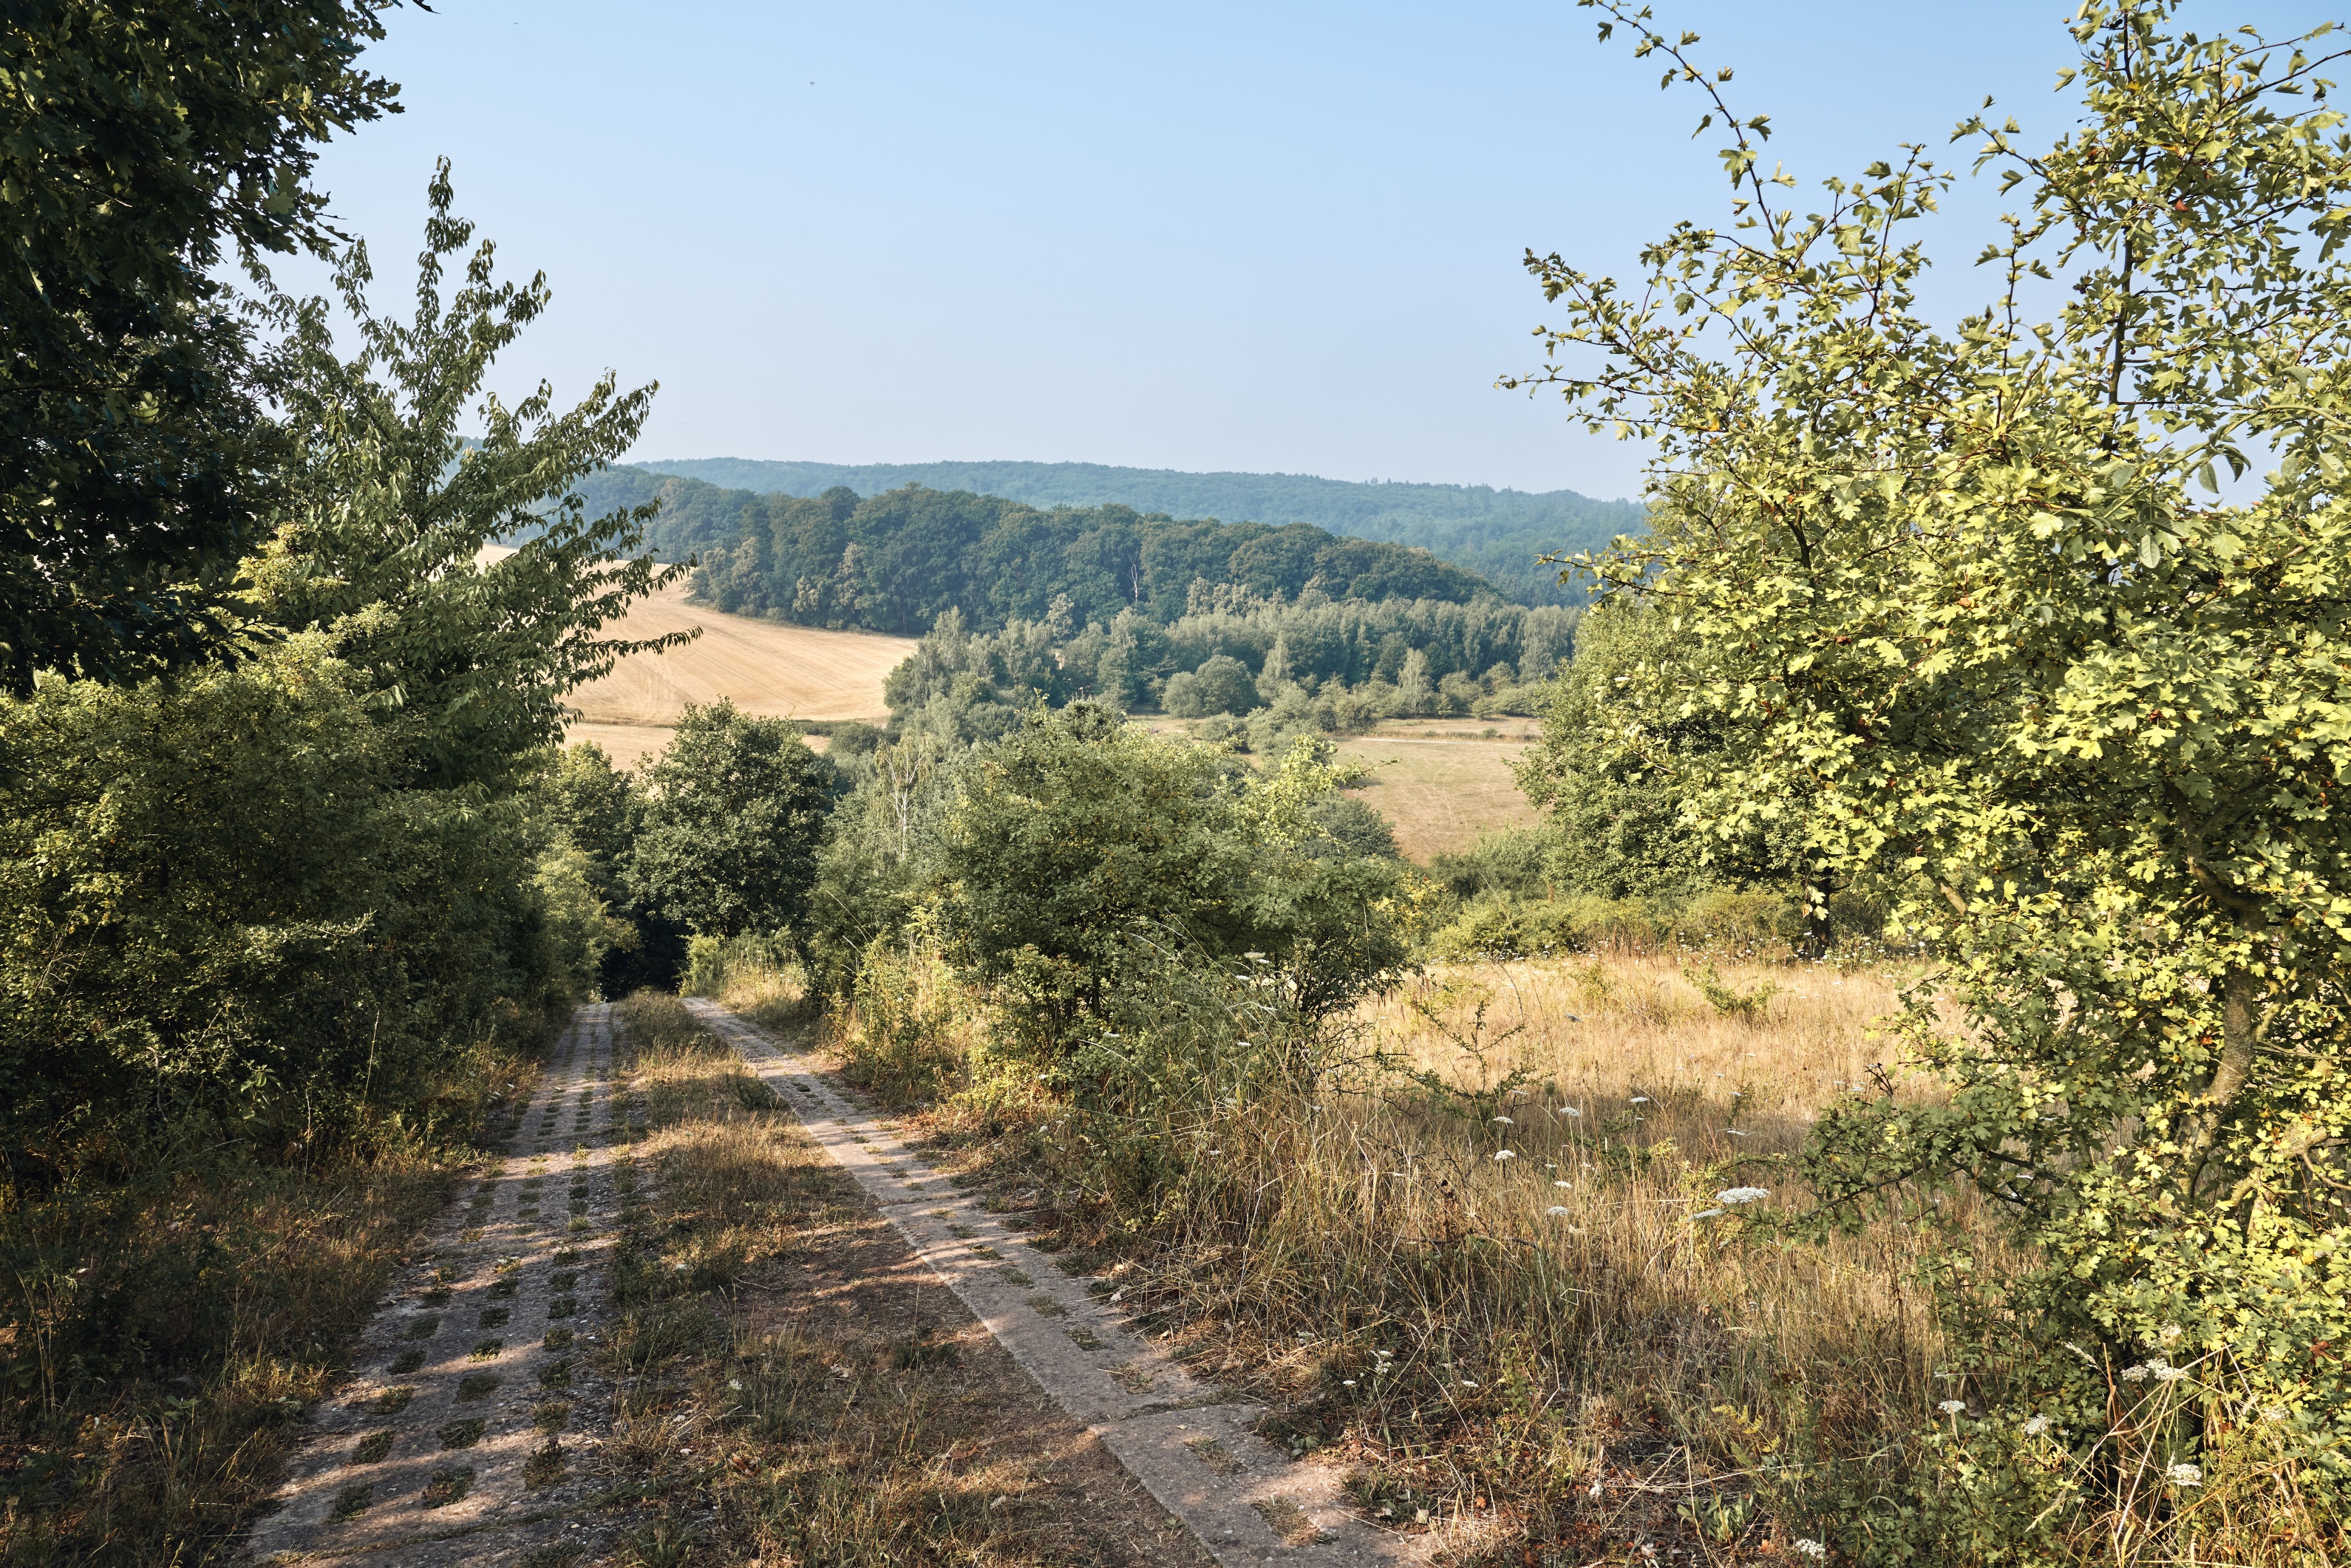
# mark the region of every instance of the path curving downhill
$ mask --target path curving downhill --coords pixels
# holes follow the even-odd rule
[[[595,1370],[592,1349],[605,1333],[608,1267],[622,1209],[643,1199],[615,1056],[620,1023],[613,1005],[578,1009],[500,1160],[485,1169],[468,1199],[436,1224],[361,1339],[353,1381],[320,1408],[269,1513],[249,1533],[246,1560],[281,1565],[336,1561],[432,1568],[456,1564],[549,1568],[604,1553],[628,1522],[618,1512],[586,1506],[600,1489],[590,1461],[611,1423],[611,1389]]]
[[[1249,1430],[1266,1408],[1228,1400],[1127,1326],[1126,1315],[1097,1296],[1100,1282],[1071,1278],[1011,1228],[951,1186],[911,1149],[893,1120],[864,1108],[845,1088],[776,1037],[716,1003],[694,998],[686,1004],[789,1106],[817,1143],[856,1180],[921,1257],[1050,1396],[1100,1440],[1175,1518],[1194,1532],[1221,1568],[1420,1563],[1434,1541],[1387,1532],[1347,1511],[1334,1470],[1293,1461]]]

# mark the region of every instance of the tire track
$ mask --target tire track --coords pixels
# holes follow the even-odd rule
[[[459,1563],[550,1568],[604,1552],[625,1526],[618,1513],[586,1507],[601,1488],[590,1458],[610,1429],[612,1391],[590,1354],[607,1331],[610,1259],[622,1212],[642,1199],[624,1092],[614,1064],[620,1021],[611,1003],[578,1009],[499,1160],[483,1172],[469,1197],[438,1221],[363,1335],[350,1384],[310,1414],[311,1429],[268,1513],[249,1531],[246,1558],[276,1565],[368,1557],[421,1568]]]
[[[1266,1408],[1228,1400],[1128,1326],[1124,1315],[1095,1296],[1100,1282],[1072,1279],[1006,1225],[957,1191],[911,1150],[891,1120],[865,1110],[835,1081],[773,1036],[713,1002],[696,998],[687,1004],[795,1113],[816,1142],[856,1179],[932,1270],[952,1290],[1046,1393],[1099,1439],[1165,1509],[1193,1531],[1222,1568],[1259,1568],[1265,1563],[1416,1565],[1436,1542],[1384,1531],[1348,1511],[1333,1470],[1295,1463],[1249,1430]]]

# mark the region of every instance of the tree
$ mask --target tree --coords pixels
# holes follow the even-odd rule
[[[653,504],[590,517],[572,486],[634,443],[655,387],[621,394],[610,371],[576,408],[557,414],[546,382],[513,408],[482,389],[494,358],[543,311],[551,296],[542,273],[522,286],[496,280],[494,245],[475,246],[454,296],[441,297],[450,261],[474,244],[474,225],[456,216],[446,160],[428,185],[429,214],[412,320],[374,315],[365,293],[373,275],[365,246],[355,243],[340,256],[334,281],[343,310],[359,324],[360,353],[347,361],[337,354],[325,299],[294,300],[264,287],[266,314],[284,334],[268,356],[265,380],[298,436],[284,517],[254,569],[253,611],[283,627],[330,630],[342,658],[366,672],[404,744],[409,772],[420,784],[513,786],[522,759],[561,737],[564,695],[632,653],[672,646],[691,633],[643,642],[597,636],[632,600],[674,580],[685,569],[637,554]],[[519,549],[491,561],[484,547],[525,531]],[[459,426],[475,419],[483,434],[467,440]]]
[[[1259,692],[1245,664],[1229,655],[1220,653],[1207,659],[1193,674],[1192,702],[1202,715],[1225,714],[1243,716],[1259,706]]]
[[[1057,712],[1032,706],[1019,729],[969,758],[939,852],[940,914],[952,955],[967,974],[996,988],[1055,1047],[1082,1016],[1101,1016],[1108,990],[1144,937],[1226,957],[1252,953],[1276,967],[1295,1004],[1315,1017],[1346,1004],[1405,961],[1393,909],[1401,871],[1393,860],[1317,856],[1333,842],[1310,814],[1347,776],[1329,764],[1327,743],[1300,745],[1270,779],[1256,779],[1218,749],[1127,727],[1114,709],[1083,700]]]
[[[1548,879],[1561,891],[1615,899],[1645,895],[1686,896],[1709,885],[1759,883],[1795,895],[1810,862],[1800,852],[1803,813],[1789,811],[1764,829],[1751,823],[1729,831],[1703,832],[1693,823],[1710,810],[1691,798],[1719,787],[1714,772],[1726,747],[1719,722],[1709,712],[1690,710],[1687,694],[1704,678],[1668,613],[1641,605],[1630,591],[1604,603],[1582,622],[1576,656],[1551,685],[1542,705],[1541,742],[1512,768],[1530,802],[1549,813]]]
[[[801,923],[816,873],[816,852],[830,804],[828,769],[787,720],[745,716],[725,699],[712,706],[687,706],[669,746],[650,769],[651,794],[632,852],[627,880],[644,906],[701,936],[774,935]]]
[[[1949,1456],[1942,1531],[1973,1532],[1968,1552],[2079,1524],[2090,1500],[2158,1529],[2202,1465],[2285,1443],[2306,1486],[2331,1485],[2325,1455],[2351,1435],[2351,1378],[2331,1346],[2351,1340],[2351,1087],[2342,1052],[2351,1024],[2351,843],[2340,789],[2351,758],[2345,673],[2351,670],[2351,155],[2310,41],[2178,33],[2163,0],[2091,0],[2076,16],[2084,123],[2043,153],[2026,153],[2013,122],[1960,126],[2025,200],[1983,257],[2001,281],[1987,308],[1944,331],[1920,312],[1921,223],[1949,178],[1913,147],[1798,214],[1759,159],[1765,122],[1729,116],[1714,76],[1621,5],[1601,6],[1710,96],[1738,192],[1729,232],[1684,225],[1646,252],[1646,294],[1530,256],[1546,294],[1565,310],[1547,371],[1589,422],[1656,443],[1652,536],[1594,563],[1615,592],[1644,595],[1711,667],[1683,709],[1722,727],[1722,786],[1693,803],[1694,828],[1732,833],[1801,811],[1805,845],[1828,867],[1895,879],[1897,922],[1949,956],[1943,980],[1967,1027],[1945,1027],[1922,987],[1903,1026],[1948,1100],[1844,1104],[1823,1119],[1807,1161],[1831,1206],[1916,1202],[1937,1181],[1968,1180],[2015,1220],[2037,1261],[2013,1281],[1985,1280],[1954,1239],[1953,1398],[1997,1404],[2001,1418],[1953,1420],[1928,1447]],[[2196,1391],[2161,1428],[2133,1422],[2133,1389],[2170,1388],[2176,1367]],[[2099,1488],[2136,1462],[2189,1465],[2168,1489]]]
[[[120,680],[214,654],[235,622],[221,604],[236,559],[262,538],[282,447],[252,380],[246,329],[215,271],[231,252],[287,251],[325,243],[324,195],[307,187],[317,143],[396,108],[393,86],[354,67],[361,48],[381,34],[386,0],[236,0],[197,5],[62,0],[0,11],[0,51],[9,88],[0,106],[0,181],[12,219],[0,287],[8,351],[0,363],[0,686],[22,696],[42,669]]]

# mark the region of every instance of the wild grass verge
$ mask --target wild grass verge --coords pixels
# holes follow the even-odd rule
[[[1935,1464],[1941,1430],[1999,1400],[2000,1364],[1959,1365],[1939,1335],[1950,1307],[1987,1307],[1938,1262],[1962,1243],[1984,1278],[2000,1279],[2018,1260],[1991,1218],[1964,1196],[1803,1239],[1779,1222],[1811,1204],[1795,1159],[1821,1107],[1841,1095],[1931,1097],[1939,1090],[1886,1061],[1868,1028],[1918,976],[1886,960],[1845,967],[1622,955],[1439,967],[1330,1031],[1295,1030],[1253,986],[1176,965],[1131,988],[1102,1039],[1058,1061],[1021,1061],[936,966],[868,967],[854,1003],[830,1021],[834,1042],[870,1088],[917,1105],[1004,1202],[1103,1269],[1201,1371],[1273,1406],[1267,1435],[1348,1464],[1368,1512],[1446,1531],[1451,1563],[1614,1561],[1972,1561],[1966,1484]],[[2327,1531],[2252,1470],[2241,1486],[2193,1492],[2148,1530],[2099,1500],[2105,1477],[2087,1475],[2074,1520],[2051,1536],[2051,1562],[2326,1562]],[[2251,1526],[2263,1486],[2272,1493],[2274,1541]]]
[[[648,1102],[648,1134],[633,1153],[652,1182],[652,1201],[629,1207],[617,1280],[618,1326],[610,1350],[621,1393],[606,1467],[662,1510],[629,1547],[636,1563],[821,1563],[831,1568],[911,1568],[950,1563],[998,1568],[1074,1563],[1202,1568],[1196,1547],[1020,1374],[751,1072],[673,997],[641,992],[623,1006],[635,1076]]]
[[[484,1114],[520,1104],[534,1070],[520,1051],[484,1046],[469,1054],[443,1090],[431,1126],[380,1122],[290,1165],[258,1162],[228,1128],[185,1135],[101,1174],[79,1174],[42,1193],[11,1184],[0,1197],[0,1563],[194,1564],[225,1560],[238,1529],[274,1484],[301,1409],[328,1392],[402,1253],[475,1158]]]

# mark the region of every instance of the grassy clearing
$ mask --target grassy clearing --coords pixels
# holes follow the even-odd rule
[[[1343,759],[1374,765],[1374,770],[1359,794],[1391,821],[1403,853],[1423,862],[1433,853],[1465,851],[1484,832],[1533,825],[1538,816],[1520,791],[1509,765],[1520,755],[1520,745],[1480,738],[1477,731],[1462,737],[1423,737],[1417,731],[1458,721],[1433,721],[1399,734],[1381,733],[1338,742]],[[1500,720],[1516,733],[1528,727],[1519,721]]]
[[[953,1051],[935,1023],[953,1010],[933,981],[902,1013],[933,1019],[930,1067],[947,1092],[931,1124],[961,1148],[967,1169],[1144,1303],[1202,1374],[1274,1406],[1267,1435],[1350,1465],[1364,1506],[1381,1518],[1447,1529],[1455,1562],[1517,1563],[1529,1548],[1596,1555],[1654,1549],[1715,1563],[1773,1559],[1809,1532],[1798,1476],[1841,1466],[1846,1485],[1870,1485],[1907,1463],[1904,1444],[1952,1389],[1936,1378],[1932,1314],[1917,1278],[1923,1233],[1891,1224],[1818,1245],[1786,1245],[1741,1218],[1805,1202],[1790,1164],[1819,1104],[1869,1082],[1876,1058],[1866,1024],[1896,1005],[1893,971],[1725,963],[1705,976],[1661,957],[1619,956],[1442,969],[1360,1014],[1351,1049],[1389,1065],[1309,1100],[1280,1092],[1126,1136],[1072,1114],[1046,1092],[1008,1092],[967,1008]],[[870,1003],[834,1028],[876,1088],[922,1094],[903,1035]],[[1151,1145],[1167,1155],[1168,1180],[1137,1179]],[[1750,1210],[1715,1194],[1745,1186],[1771,1191]]]
[[[1196,1568],[1206,1561],[1109,1458],[1049,1401],[927,1271],[768,1092],[674,998],[646,993],[625,1004],[637,1080],[648,1100],[649,1134],[635,1150],[653,1180],[653,1201],[629,1212],[618,1279],[621,1321],[610,1350],[621,1393],[607,1468],[664,1511],[634,1539],[637,1563],[801,1563],[896,1568],[934,1563],[1008,1568],[1078,1563]],[[789,1019],[794,1003],[781,986],[745,981],[747,998]]]
[[[388,1126],[299,1166],[258,1166],[233,1142],[158,1156],[130,1179],[78,1178],[42,1195],[10,1186],[0,1212],[0,1562],[9,1563],[193,1564],[225,1560],[237,1529],[275,1484],[301,1409],[328,1393],[402,1254],[481,1152],[471,1139],[486,1107],[517,1104],[528,1092],[530,1067],[514,1057],[480,1055],[443,1103],[445,1119],[431,1136]]]

